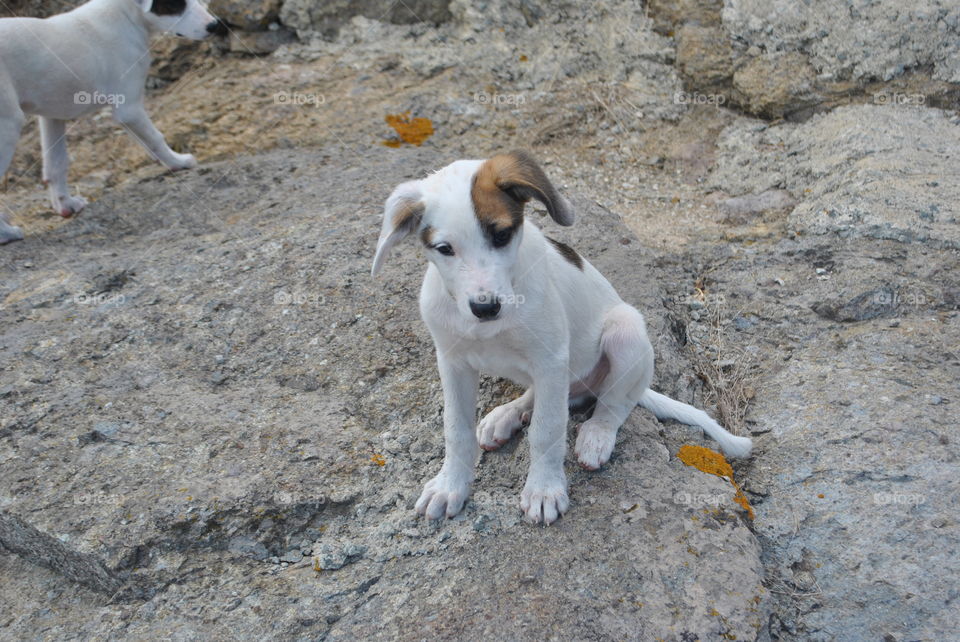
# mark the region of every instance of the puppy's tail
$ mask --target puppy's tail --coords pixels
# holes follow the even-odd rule
[[[749,438],[736,436],[727,431],[703,411],[654,391],[648,388],[639,401],[639,405],[650,410],[660,419],[672,419],[688,425],[700,427],[711,437],[718,442],[723,452],[730,457],[743,458],[748,457],[752,449],[752,442]]]

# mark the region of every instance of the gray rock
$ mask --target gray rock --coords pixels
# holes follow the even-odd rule
[[[814,304],[812,308],[818,315],[831,320],[842,322],[854,322],[895,315],[897,307],[898,294],[892,287],[886,286],[864,292],[848,300],[821,301]]]
[[[278,17],[283,0],[210,0],[208,7],[213,14],[233,27],[247,31],[256,31],[265,30],[271,22],[275,21]]]
[[[960,183],[944,178],[955,174],[955,151],[960,145],[960,129],[950,124],[945,112],[932,108],[864,105],[839,108],[801,124],[782,124],[770,127],[752,120],[740,119],[721,133],[716,169],[708,180],[713,187],[734,194],[759,193],[783,188],[799,201],[789,216],[791,226],[801,233],[842,235],[960,247]]]
[[[960,9],[948,0],[925,0],[905,14],[896,0],[826,2],[818,0],[796,4],[788,0],[733,0],[726,2],[706,0],[685,0],[673,3],[654,1],[648,5],[660,33],[677,33],[677,64],[688,91],[723,96],[726,104],[766,118],[802,120],[834,106],[867,100],[877,103],[904,101],[954,109],[957,105],[956,85],[960,80]]]
[[[231,30],[228,37],[228,50],[234,53],[256,55],[264,55],[272,53],[282,46],[290,44],[296,41],[296,34],[289,29],[281,28],[267,31],[249,31]]]
[[[57,624],[59,634],[208,637],[229,622],[244,638],[270,636],[253,605],[270,612],[269,630],[355,639],[369,633],[372,622],[399,635],[541,637],[545,626],[600,637],[663,637],[679,627],[706,638],[725,632],[746,639],[762,624],[765,599],[759,544],[732,499],[731,484],[669,459],[661,432],[687,442],[697,436],[684,426],[662,425],[640,408],[626,422],[613,461],[599,474],[582,472],[571,457],[567,463],[573,506],[554,528],[535,528],[521,521],[517,500],[529,459],[522,439],[481,460],[475,494],[461,518],[431,523],[416,517],[411,506],[425,481],[435,474],[442,449],[439,391],[431,343],[414,304],[424,265],[412,241],[392,257],[384,279],[371,281],[368,269],[379,224],[377,204],[394,183],[437,165],[436,152],[420,148],[371,153],[361,170],[324,159],[345,149],[294,155],[286,150],[204,166],[206,170],[119,187],[90,207],[81,225],[54,232],[88,248],[81,270],[95,271],[151,250],[123,291],[134,299],[148,294],[172,304],[116,308],[96,327],[84,316],[104,313],[84,308],[58,320],[30,318],[30,300],[7,297],[21,277],[3,280],[8,313],[23,320],[6,329],[0,357],[13,374],[34,358],[21,348],[46,341],[86,355],[115,324],[131,337],[151,336],[150,342],[110,340],[110,356],[99,377],[90,377],[85,361],[64,358],[57,380],[29,391],[47,410],[30,433],[16,429],[0,438],[0,487],[17,489],[1,498],[10,509],[28,511],[36,524],[120,569],[139,568],[159,592],[127,619],[112,610],[91,612],[82,597]],[[618,216],[571,192],[580,214],[577,226],[566,230],[535,218],[606,272],[625,298],[643,309],[658,348],[657,388],[689,400],[696,390],[670,328],[657,278],[636,279],[637,270],[656,272],[652,257],[631,235]],[[195,221],[161,208],[121,243],[104,243],[101,230],[121,225],[120,214],[164,198],[176,203],[217,187],[218,207],[251,217],[257,224],[234,226],[226,237],[212,218],[200,242]],[[101,386],[111,386],[113,407],[137,418],[136,443],[122,448],[77,448],[54,429],[93,414]],[[331,379],[323,394],[294,395],[277,380],[292,364],[324,372]],[[284,573],[262,569],[263,549],[280,550],[319,533],[319,544],[312,546],[320,574],[282,558],[266,558]],[[324,306],[276,306],[273,294],[291,280],[325,293]],[[411,437],[411,449],[377,459],[379,431]],[[673,501],[678,490],[719,498],[715,514]],[[34,594],[19,582],[0,586],[0,603],[33,604]],[[480,404],[489,407],[517,393],[507,385],[485,379]],[[70,494],[84,488],[113,488],[108,501],[76,506]],[[208,366],[223,356],[232,376],[211,387]],[[310,203],[265,217],[258,202]],[[16,456],[39,443],[47,453],[42,476],[36,476],[37,457]],[[227,613],[232,591],[245,595],[255,587],[260,593]],[[159,374],[150,386],[133,386],[131,372]],[[624,514],[619,504],[642,497],[643,509]],[[213,600],[215,605],[203,619],[185,615]],[[491,516],[481,533],[472,527],[479,515]],[[356,207],[356,194],[369,194],[369,207]],[[433,598],[456,595],[448,609]],[[464,612],[491,614],[466,622]],[[303,439],[325,445],[311,452]],[[197,243],[217,251],[194,252]],[[367,378],[386,366],[390,374]],[[165,408],[168,416],[142,408]]]
[[[233,553],[246,556],[256,560],[263,561],[270,557],[268,549],[260,542],[253,538],[246,536],[238,536],[231,539],[228,544],[227,550]]]
[[[281,562],[292,564],[298,563],[303,558],[303,554],[300,550],[296,549],[292,549],[282,556],[280,558]]]
[[[407,0],[403,2],[391,2],[387,0],[333,0],[321,3],[309,0],[285,0],[280,15],[282,23],[303,35],[312,32],[319,32],[329,37],[335,35],[337,31],[353,17],[360,16],[375,20],[397,24],[409,24],[422,22],[440,24],[450,19],[449,0]]]
[[[731,38],[767,51],[804,51],[820,74],[825,73],[837,78],[889,80],[910,68],[932,66],[934,78],[955,83],[960,82],[960,6],[948,0],[922,0],[912,4],[906,14],[897,0],[879,0],[871,3],[817,1],[797,3],[786,0],[732,0],[724,3],[721,20]]]

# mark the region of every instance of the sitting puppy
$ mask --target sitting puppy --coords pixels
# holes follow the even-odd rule
[[[725,453],[738,458],[750,454],[751,439],[731,435],[704,412],[649,389],[655,361],[642,314],[621,300],[609,282],[589,263],[568,246],[548,238],[523,215],[524,205],[531,197],[543,203],[552,219],[565,227],[575,221],[571,206],[555,189],[534,160],[525,152],[513,152],[482,161],[457,161],[422,180],[400,184],[386,201],[383,224],[371,272],[376,276],[394,245],[414,231],[425,246],[430,263],[421,289],[419,309],[435,343],[444,399],[445,458],[438,475],[427,483],[415,509],[431,518],[457,515],[469,494],[479,446],[488,451],[500,447],[524,426],[529,425],[530,469],[520,499],[521,508],[531,522],[553,523],[569,506],[564,468],[568,405],[595,398],[595,411],[579,430],[575,451],[581,466],[594,471],[609,460],[619,428],[638,403],[657,415],[700,427],[718,442]],[[520,398],[494,409],[474,428],[480,370],[510,379],[528,388]]]
[[[191,39],[201,39],[226,29],[196,0],[92,0],[72,11],[45,19],[23,18],[0,18],[0,176],[4,175],[12,159],[27,114],[40,116],[44,181],[48,183],[52,207],[65,218],[77,213],[87,204],[82,198],[70,195],[67,184],[68,157],[66,145],[66,122],[110,105],[115,118],[152,156],[171,170],[194,168],[197,162],[193,156],[172,151],[145,111],[143,103],[145,79],[150,65],[149,40],[153,33],[170,32]],[[0,217],[0,244],[24,238],[21,232]]]

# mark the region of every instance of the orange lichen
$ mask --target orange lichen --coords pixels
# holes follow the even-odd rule
[[[390,114],[385,117],[385,121],[397,132],[397,138],[382,141],[385,146],[396,148],[405,143],[419,146],[434,133],[432,122],[428,118],[416,117],[411,118],[409,111],[399,114]]]
[[[730,481],[736,491],[734,501],[744,509],[750,519],[754,519],[754,512],[745,495],[734,479],[732,468],[723,455],[710,449],[698,446],[684,445],[679,450],[677,456],[685,465],[691,466],[703,472],[725,478]]]
[[[374,453],[370,458],[373,463],[378,466],[384,466],[386,463],[386,459],[382,455]]]

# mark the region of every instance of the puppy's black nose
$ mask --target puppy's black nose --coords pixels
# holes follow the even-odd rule
[[[475,299],[471,299],[469,304],[471,310],[476,317],[482,320],[491,320],[497,317],[501,309],[501,304],[497,297],[489,294],[483,294]]]
[[[227,26],[223,21],[218,19],[208,24],[206,27],[207,32],[213,35],[222,36],[228,36],[228,30]]]

